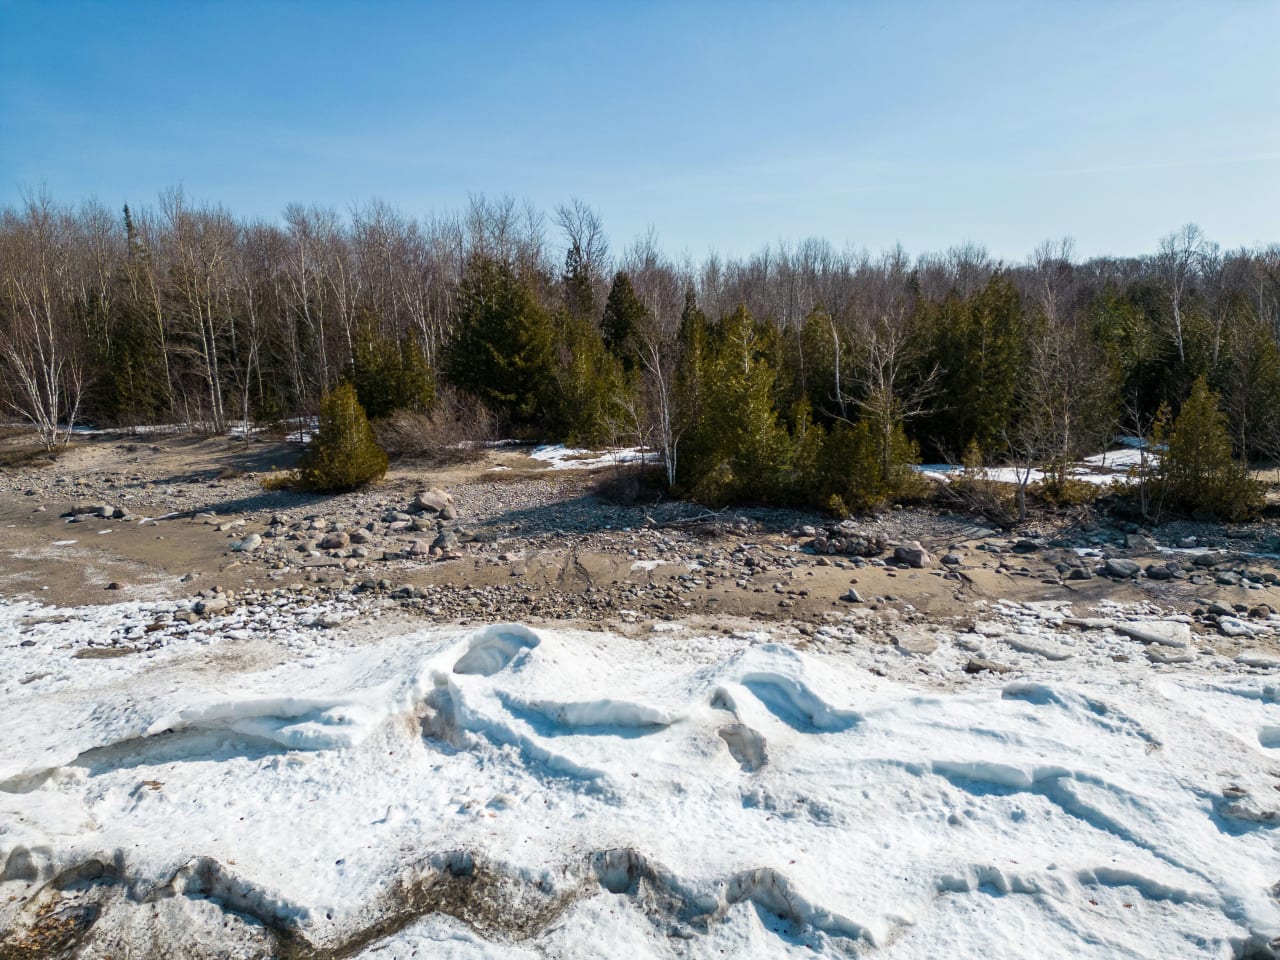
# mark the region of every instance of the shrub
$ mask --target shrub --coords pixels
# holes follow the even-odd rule
[[[482,455],[484,442],[497,437],[496,420],[487,407],[475,396],[446,386],[438,391],[435,404],[427,414],[400,409],[372,425],[378,442],[391,457],[419,460],[437,464],[464,462],[477,459]]]
[[[318,430],[299,463],[295,485],[301,489],[323,492],[350,490],[382,478],[388,466],[387,454],[378,443],[352,384],[344,382],[322,397]]]
[[[819,505],[836,512],[862,512],[890,502],[923,498],[927,489],[926,482],[912,469],[918,458],[916,447],[906,437],[900,425],[894,426],[887,440],[865,420],[854,426],[839,424],[829,433],[817,454],[815,502]]]

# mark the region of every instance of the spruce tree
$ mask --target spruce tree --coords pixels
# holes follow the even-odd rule
[[[621,359],[624,369],[629,372],[636,366],[638,353],[636,340],[647,313],[636,295],[629,274],[620,271],[616,275],[607,299],[601,323],[601,332],[605,345],[613,355]]]
[[[447,350],[446,368],[450,382],[479,396],[491,409],[510,418],[517,426],[546,425],[552,417],[555,405],[554,384],[555,373],[554,336],[551,320],[528,285],[523,282],[510,264],[490,258],[477,258],[470,266],[461,284],[455,330]]]
[[[575,239],[566,254],[564,271],[562,279],[565,307],[568,317],[575,321],[594,321],[595,311],[595,297],[591,277],[580,245]]]

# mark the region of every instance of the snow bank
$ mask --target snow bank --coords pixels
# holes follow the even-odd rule
[[[870,671],[901,656],[879,645],[851,644],[842,655],[813,656],[757,636],[672,634],[642,640],[503,624],[474,631],[429,630],[287,654],[259,641],[108,659],[71,659],[85,621],[46,615],[36,647],[18,647],[36,610],[0,605],[0,692],[0,929],[28,930],[53,902],[86,912],[86,957],[112,953],[112,944],[156,942],[183,956],[259,955],[314,946],[360,956],[492,957],[881,955],[886,956],[1264,956],[1280,930],[1274,772],[1280,741],[1280,680],[1239,668],[1229,677],[1124,664],[1109,672],[1061,627],[1063,608],[1011,610],[990,643],[1012,633],[1079,654],[1049,667],[1031,653],[1018,673],[930,688]],[[1139,644],[1102,630],[1108,644]]]

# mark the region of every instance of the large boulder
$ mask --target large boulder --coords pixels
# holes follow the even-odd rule
[[[1141,569],[1138,563],[1131,560],[1119,558],[1110,558],[1105,561],[1104,568],[1106,573],[1113,578],[1124,579],[1136,577]]]
[[[452,496],[444,490],[437,487],[417,492],[411,506],[414,512],[423,512],[438,514],[454,504]]]
[[[894,551],[894,561],[904,563],[913,568],[918,569],[929,567],[934,562],[932,557],[919,541],[912,541],[897,546]]]
[[[318,544],[319,549],[328,550],[346,548],[351,542],[349,534],[342,531],[336,531],[327,534]]]

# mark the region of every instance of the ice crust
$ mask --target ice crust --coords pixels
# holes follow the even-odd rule
[[[110,956],[112,943],[153,937],[193,956],[236,955],[273,937],[320,947],[368,941],[352,955],[406,957],[871,956],[1269,957],[1280,928],[1276,807],[1280,804],[1280,681],[1270,674],[1118,665],[1108,673],[1061,624],[1066,611],[1047,607],[993,619],[989,643],[1016,629],[1025,661],[1011,674],[927,685],[872,672],[883,652],[855,644],[843,653],[808,654],[758,635],[667,634],[642,640],[508,624],[473,630],[426,629],[317,645],[305,657],[258,640],[168,647],[150,656],[71,660],[88,615],[42,620],[37,647],[0,646],[0,931],[22,928],[38,905],[72,887],[101,907],[81,955]],[[0,605],[0,628],[16,638],[32,608]],[[1065,660],[1035,655],[1037,647],[1078,653]],[[1105,630],[1104,643],[1142,645]]]

